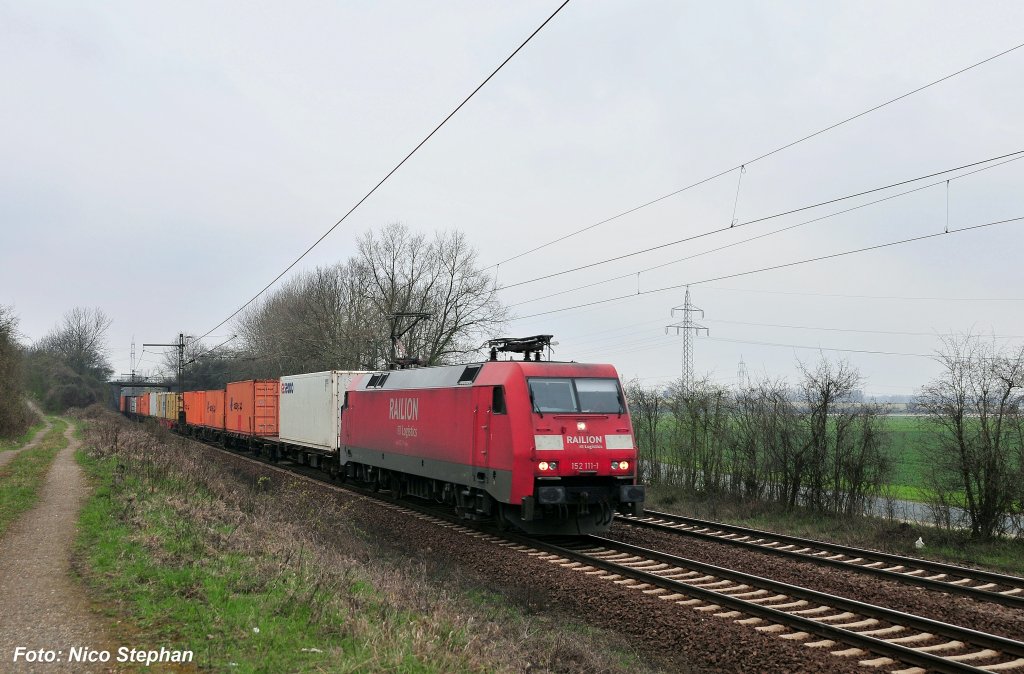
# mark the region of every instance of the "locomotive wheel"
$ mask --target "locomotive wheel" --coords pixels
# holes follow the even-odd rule
[[[504,532],[508,532],[514,528],[510,520],[510,506],[503,503],[499,503],[495,513],[495,517],[499,531]]]

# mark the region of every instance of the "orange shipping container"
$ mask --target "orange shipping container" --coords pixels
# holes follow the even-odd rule
[[[226,431],[257,436],[276,436],[278,431],[278,401],[279,389],[278,380],[248,380],[248,381],[228,383],[226,389],[226,406],[225,421]]]
[[[224,406],[225,396],[225,391],[221,390],[210,390],[205,392],[205,411],[203,425],[215,429],[224,430],[225,426]]]
[[[186,423],[190,425],[203,425],[205,414],[205,391],[188,391],[184,393],[184,405],[186,417]]]
[[[137,415],[144,416],[149,416],[150,410],[150,393],[146,392],[137,398],[136,409]]]

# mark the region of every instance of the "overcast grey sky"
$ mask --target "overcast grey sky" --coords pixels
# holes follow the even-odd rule
[[[0,1],[0,303],[14,305],[27,339],[39,339],[70,306],[100,306],[112,316],[111,356],[118,373],[128,369],[130,342],[172,341],[179,331],[202,335],[249,298],[337,220],[559,4],[554,2],[73,3]],[[574,0],[414,158],[306,259],[300,269],[345,259],[364,230],[399,220],[418,230],[465,230],[485,266],[700,180],[1023,42],[1024,4],[1017,2],[696,3]],[[696,369],[732,384],[741,354],[752,376],[792,376],[797,358],[816,359],[815,347],[928,355],[937,347],[936,333],[967,330],[1024,336],[1023,222],[836,259],[692,287],[711,334],[696,341]],[[739,222],[1023,149],[1024,48],[752,165],[743,176],[736,213]],[[944,185],[642,274],[637,271],[869,201],[865,198],[749,226],[641,256],[501,291],[520,316],[941,231],[947,226]],[[514,321],[509,334],[555,333],[559,358],[612,362],[624,376],[665,383],[680,372],[680,337],[664,335],[670,308],[683,302],[681,289]],[[498,268],[505,285],[728,225],[733,216],[738,174],[733,173]],[[949,219],[952,228],[1024,216],[1024,160],[950,182]],[[927,357],[830,352],[860,367],[869,393],[909,393],[937,371]],[[587,288],[544,300],[519,303],[580,285]]]

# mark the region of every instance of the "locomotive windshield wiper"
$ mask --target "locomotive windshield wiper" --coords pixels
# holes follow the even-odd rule
[[[530,387],[529,392],[531,403],[533,411],[539,414],[542,419],[544,417],[543,412],[536,403],[534,393],[532,387]]]

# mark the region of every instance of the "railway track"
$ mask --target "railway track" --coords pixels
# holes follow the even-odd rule
[[[1024,609],[1024,578],[995,573],[915,558],[897,555],[692,518],[673,514],[648,511],[641,517],[618,515],[616,520],[632,525],[729,544],[761,552],[872,575],[947,593]]]
[[[746,625],[779,638],[800,641],[807,647],[828,649],[838,657],[856,657],[861,665],[902,673],[1024,671],[1024,643],[922,617],[811,590],[591,535],[579,541],[560,544],[526,541],[510,544],[516,549],[570,569],[628,586],[653,596]]]
[[[671,601],[683,607],[746,625],[771,637],[801,642],[805,647],[829,649],[836,657],[856,657],[863,666],[907,674],[933,672],[979,672],[1024,671],[1024,643],[1014,640],[820,592],[594,536],[556,541],[543,541],[506,533],[490,533],[419,504],[394,501],[363,489],[338,485],[304,467],[276,464],[211,445],[219,451],[285,475],[310,480],[330,488],[377,500],[381,505],[548,562],[558,566],[642,592],[658,600]]]

